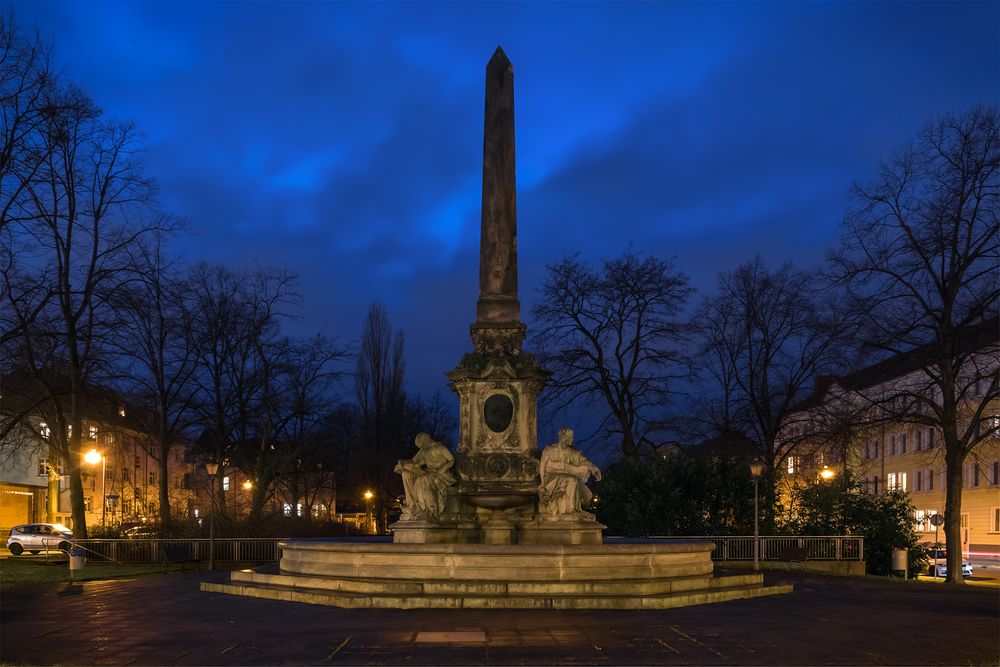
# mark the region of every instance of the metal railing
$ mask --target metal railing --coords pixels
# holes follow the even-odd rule
[[[74,547],[86,550],[88,558],[102,558],[117,562],[163,562],[165,558],[165,547],[179,546],[188,549],[192,559],[209,562],[210,539],[78,539],[71,541]],[[213,552],[214,562],[245,563],[273,562],[278,560],[278,543],[280,538],[215,538]]]
[[[760,536],[758,543],[759,547],[758,558],[762,560],[780,561],[788,548],[805,548],[808,560],[864,560],[864,538],[859,536]],[[750,536],[654,536],[649,539],[692,539],[715,542],[716,547],[712,555],[713,560],[719,561],[732,560],[753,560],[755,538]]]

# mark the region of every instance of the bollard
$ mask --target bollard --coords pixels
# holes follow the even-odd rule
[[[83,569],[86,561],[86,552],[81,549],[72,549],[68,552],[69,556],[69,563],[70,581],[73,581],[75,571]]]
[[[894,549],[892,551],[892,564],[891,569],[894,571],[902,571],[904,580],[908,579],[908,549]]]

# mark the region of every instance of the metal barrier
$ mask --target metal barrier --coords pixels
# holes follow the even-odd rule
[[[88,557],[105,559],[117,562],[162,562],[164,558],[163,546],[188,546],[193,560],[209,561],[210,539],[81,539],[72,541],[73,545],[87,550]],[[214,543],[213,554],[215,562],[249,563],[278,561],[278,538],[215,538]]]
[[[781,554],[790,547],[806,548],[809,560],[863,560],[864,546],[864,538],[859,536],[760,536],[758,540],[760,560],[782,561]],[[755,538],[751,536],[653,536],[649,539],[694,539],[713,542],[717,545],[712,555],[713,560],[753,560]]]

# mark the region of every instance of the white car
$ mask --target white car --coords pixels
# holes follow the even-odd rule
[[[929,553],[931,560],[931,564],[929,568],[929,575],[942,578],[947,577],[947,556],[945,550],[933,550]],[[962,573],[963,577],[972,577],[973,567],[969,560],[963,558],[962,565]]]
[[[19,556],[25,551],[36,554],[46,550],[57,550],[67,551],[71,548],[72,530],[61,524],[36,523],[14,526],[7,541],[7,547],[14,556]]]

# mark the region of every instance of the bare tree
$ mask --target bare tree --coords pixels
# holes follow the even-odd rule
[[[853,188],[857,205],[845,219],[843,245],[832,257],[837,277],[848,290],[855,310],[864,320],[863,341],[870,350],[902,360],[914,371],[894,383],[885,396],[869,396],[889,418],[940,428],[946,464],[945,532],[947,541],[949,582],[961,584],[961,504],[964,460],[979,442],[997,433],[996,420],[989,407],[998,397],[998,369],[1000,365],[997,264],[1000,253],[1000,132],[997,109],[977,107],[962,115],[949,115],[927,125],[914,143],[896,152],[883,166],[874,182]]]
[[[158,221],[149,218],[154,186],[141,175],[137,159],[140,148],[139,136],[131,125],[102,121],[98,110],[77,90],[61,89],[38,131],[44,157],[24,186],[23,205],[18,216],[7,221],[12,251],[24,267],[33,267],[34,285],[49,297],[34,301],[20,298],[16,290],[4,289],[9,318],[17,331],[19,358],[35,372],[42,387],[54,377],[63,377],[67,386],[53,390],[66,395],[63,401],[67,441],[55,436],[50,441],[56,453],[66,463],[75,532],[86,537],[85,504],[81,479],[81,440],[87,388],[109,373],[113,357],[107,343],[114,318],[113,295],[134,276],[129,270],[126,251],[143,236],[159,228]]]
[[[677,319],[693,290],[688,287],[686,275],[676,270],[672,261],[628,253],[616,259],[603,261],[599,272],[573,256],[548,266],[548,274],[532,312],[536,327],[533,342],[541,365],[553,373],[546,390],[551,411],[560,411],[580,401],[601,406],[600,429],[616,437],[623,456],[639,456],[641,444],[654,427],[672,393],[672,383],[690,374],[680,347],[686,336],[685,325]]]
[[[720,274],[717,294],[705,300],[695,318],[702,343],[702,364],[714,382],[715,395],[707,402],[709,416],[718,432],[738,432],[748,437],[761,460],[777,473],[784,459],[794,452],[801,439],[790,435],[799,431],[790,422],[798,404],[812,387],[814,376],[828,373],[842,363],[850,321],[841,312],[835,300],[826,298],[820,284],[812,275],[787,264],[772,272],[757,258],[731,272]]]
[[[117,308],[121,324],[114,339],[119,346],[119,353],[124,361],[127,390],[143,408],[135,411],[134,418],[142,425],[145,436],[140,442],[158,464],[158,496],[162,531],[168,527],[172,519],[169,495],[169,454],[172,446],[181,440],[192,417],[192,394],[194,390],[190,380],[195,367],[194,340],[188,335],[193,315],[184,299],[186,288],[172,258],[166,254],[163,235],[154,235],[147,243],[137,244],[131,250],[133,272],[137,278],[119,294]]]
[[[404,368],[403,354],[404,340],[402,331],[394,331],[383,305],[374,302],[370,307],[364,323],[358,356],[355,383],[359,415],[359,445],[364,480],[375,491],[374,506],[378,531],[384,530],[388,510],[401,484],[392,470],[406,448],[406,396],[403,388]]]
[[[296,284],[294,277],[285,271],[261,269],[237,273],[221,266],[212,266],[202,263],[193,267],[188,276],[190,307],[195,315],[191,321],[190,333],[195,351],[195,370],[191,378],[195,388],[196,425],[202,429],[200,446],[219,466],[216,478],[219,506],[225,515],[227,506],[222,480],[231,458],[246,464],[249,451],[272,443],[261,444],[259,439],[272,437],[273,431],[261,423],[258,409],[269,400],[270,376],[282,343],[279,337],[280,321],[284,314],[282,309],[294,300]]]

